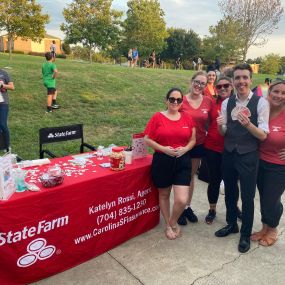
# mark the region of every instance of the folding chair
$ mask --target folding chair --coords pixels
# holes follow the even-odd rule
[[[80,153],[84,153],[84,147],[85,147],[93,151],[97,149],[93,146],[84,142],[83,133],[83,124],[76,124],[74,125],[55,127],[41,128],[39,131],[39,154],[40,158],[44,158],[44,154],[46,153],[48,155],[53,158],[57,157],[54,153],[47,149],[43,149],[43,145],[48,144],[59,142],[74,140],[81,140],[80,149]]]

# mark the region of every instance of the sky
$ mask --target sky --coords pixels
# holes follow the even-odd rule
[[[182,28],[187,30],[191,29],[202,37],[209,34],[208,30],[210,25],[216,25],[218,21],[222,18],[218,5],[218,0],[160,0],[160,5],[165,13],[165,20],[168,27]],[[285,13],[284,13],[278,25],[278,27],[272,34],[268,36],[268,43],[261,47],[251,47],[246,58],[254,58],[271,53],[275,53],[285,57]],[[37,2],[43,6],[43,12],[50,14],[50,22],[46,27],[47,33],[58,37],[64,40],[64,33],[60,31],[60,24],[64,22],[64,18],[62,14],[62,10],[73,1],[71,0],[37,0]],[[127,8],[127,0],[113,0],[113,8],[126,12]],[[282,4],[285,10],[285,0],[281,0]]]

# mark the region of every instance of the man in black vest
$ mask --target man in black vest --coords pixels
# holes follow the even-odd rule
[[[237,94],[232,96],[224,101],[221,108],[221,113],[217,119],[220,134],[225,135],[225,140],[222,164],[223,178],[225,186],[225,200],[227,212],[226,217],[227,225],[214,234],[218,237],[224,237],[232,233],[238,233],[239,229],[237,223],[237,210],[236,203],[238,196],[238,191],[236,187],[238,179],[240,180],[240,186],[242,205],[242,224],[240,232],[240,239],[238,249],[241,253],[247,252],[250,248],[250,237],[253,225],[254,211],[254,201],[258,163],[258,147],[259,141],[266,139],[268,131],[269,108],[268,103],[264,98],[256,96],[251,92],[252,76],[252,70],[249,64],[237,64],[233,70],[233,76],[234,84]]]

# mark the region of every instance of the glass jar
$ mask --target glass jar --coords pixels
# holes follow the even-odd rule
[[[125,165],[124,148],[122,147],[113,147],[110,156],[110,168],[113,170],[118,171],[123,170],[125,169]]]

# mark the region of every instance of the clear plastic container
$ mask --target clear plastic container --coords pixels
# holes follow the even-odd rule
[[[114,170],[115,171],[120,171],[125,169],[125,163],[124,148],[122,147],[114,147],[112,148],[112,152],[110,155],[110,169]]]

